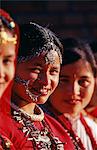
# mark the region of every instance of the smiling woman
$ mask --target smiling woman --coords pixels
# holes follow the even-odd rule
[[[74,150],[74,146],[70,138],[67,134],[63,127],[56,121],[51,117],[43,113],[42,109],[36,104],[43,104],[47,101],[48,97],[52,94],[56,87],[57,87],[59,79],[60,65],[62,62],[62,55],[61,57],[62,46],[58,38],[49,30],[48,29],[31,22],[27,25],[24,25],[20,27],[20,35],[21,39],[20,48],[18,59],[18,62],[16,72],[15,81],[13,85],[12,102],[12,114],[17,124],[18,128],[19,131],[23,133],[25,138],[23,139],[27,139],[25,143],[21,143],[20,148],[19,146],[18,148],[16,144],[16,149],[21,149],[21,147],[28,150],[29,149],[42,150],[40,149],[51,150],[65,150],[63,149],[70,150]]]

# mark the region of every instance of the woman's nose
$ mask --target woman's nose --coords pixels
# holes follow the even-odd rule
[[[71,95],[79,95],[80,93],[80,87],[78,83],[76,82],[74,82],[74,84],[73,82],[69,88],[69,91]]]
[[[47,73],[43,73],[39,75],[38,80],[40,83],[40,84],[47,85],[50,83],[50,75]]]

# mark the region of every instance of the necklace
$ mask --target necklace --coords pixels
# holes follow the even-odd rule
[[[35,107],[36,112],[38,112],[38,114],[34,113],[33,114],[29,114],[22,109],[19,110],[26,116],[30,117],[32,121],[42,121],[44,118],[44,113],[41,108],[37,105]]]
[[[44,113],[42,109],[37,105],[35,105],[35,113],[29,114],[25,111],[22,109],[21,109],[13,103],[11,103],[12,108],[19,111],[23,114],[24,114],[25,117],[31,118],[32,121],[42,121],[44,118]]]
[[[49,125],[45,122],[44,118],[40,123],[39,121],[37,122],[41,125],[41,129],[38,128],[36,124],[37,120],[36,122],[34,121],[33,120],[32,115],[31,117],[28,113],[27,115],[24,111],[21,111],[21,109],[16,109],[12,111],[13,117],[17,122],[21,124],[21,129],[24,134],[28,138],[26,139],[31,141],[33,146],[35,150],[64,150],[64,143],[61,142],[58,138],[54,136],[50,128],[49,129]],[[38,107],[40,106],[36,107],[40,110],[42,110]],[[17,108],[16,106],[15,108]],[[36,119],[35,117],[34,119]]]

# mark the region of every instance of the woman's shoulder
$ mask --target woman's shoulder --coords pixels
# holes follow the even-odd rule
[[[95,122],[95,123],[92,124],[95,124],[96,122],[96,126],[97,124],[97,108],[96,106],[95,110],[94,110],[90,112],[86,111],[87,110],[82,111],[82,113],[85,119],[90,122]]]
[[[2,113],[0,115],[0,135],[4,135],[3,136],[8,138],[13,144],[16,149],[20,149],[25,142],[26,144],[25,140],[26,142],[26,137],[25,139],[24,135],[20,129],[19,125],[18,127],[17,124],[12,118],[10,114],[6,114]]]
[[[97,127],[97,124],[94,120],[92,116],[88,115],[89,116],[84,116],[84,118],[89,126],[92,128],[94,128],[94,131]]]
[[[68,150],[74,150],[74,146],[71,139],[70,138],[70,137],[67,133],[67,132],[62,126],[59,122],[49,115],[45,113],[45,120],[49,127],[50,127],[51,131],[54,135],[55,136],[59,138],[64,144],[65,142],[64,146],[65,145],[64,147]]]

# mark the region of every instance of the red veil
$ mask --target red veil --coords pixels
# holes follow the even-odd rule
[[[14,133],[16,129],[13,123],[13,119],[12,121],[10,113],[11,108],[10,110],[11,106],[10,104],[11,98],[11,90],[13,82],[13,78],[12,80],[4,92],[0,99],[0,149],[7,149],[8,144],[9,142],[10,150],[15,150],[14,146],[12,142],[13,142],[12,135],[13,129],[14,131]],[[6,27],[10,30],[8,25],[9,25],[12,20],[14,22],[13,20],[8,13],[1,9],[0,10],[0,18],[2,22],[4,21],[6,22],[4,22]],[[17,35],[17,41],[15,50],[16,54],[16,58],[17,56],[18,49],[19,43],[19,29],[17,24],[15,23],[15,28],[12,29],[12,32]],[[15,58],[14,67],[16,67],[16,60]]]
[[[13,79],[7,88],[4,92],[0,100],[0,112],[7,113],[11,112],[10,111],[10,106],[11,94],[11,90],[13,81]],[[1,9],[0,10],[0,16],[4,17],[7,22],[10,23],[12,20],[13,22],[13,20],[8,13]],[[17,35],[17,42],[15,52],[16,50],[16,57],[17,55],[19,43],[19,29],[17,24],[15,23],[14,33]],[[15,61],[14,65],[15,63],[14,68],[16,65],[16,59]]]

